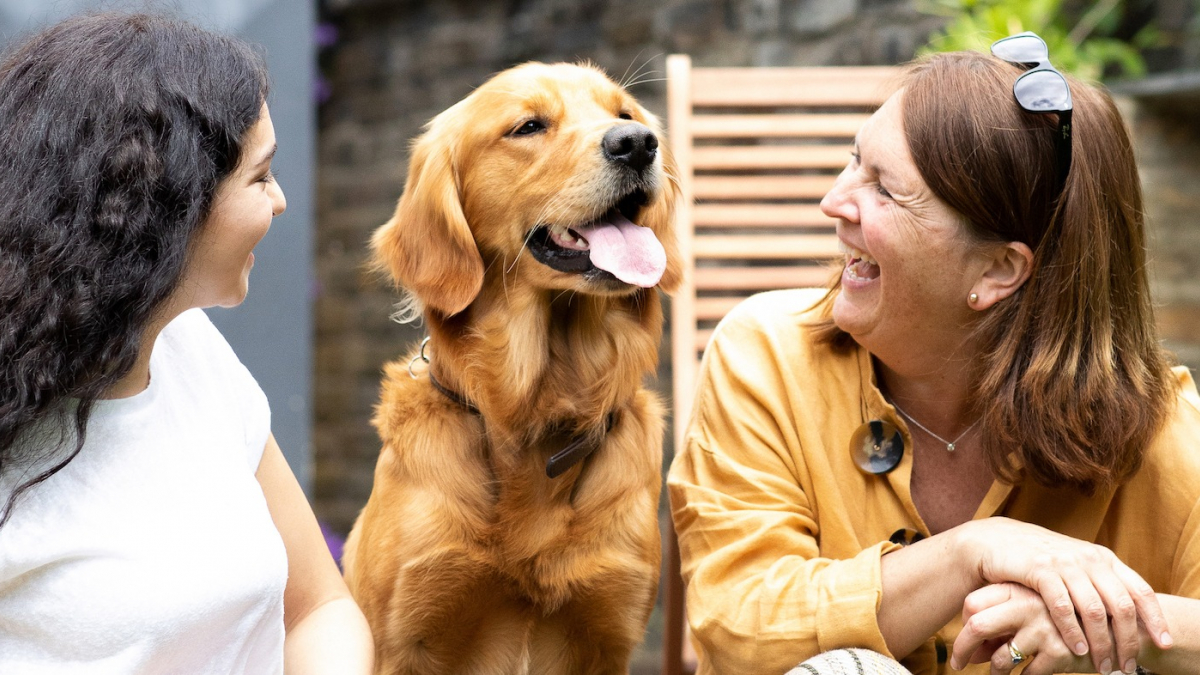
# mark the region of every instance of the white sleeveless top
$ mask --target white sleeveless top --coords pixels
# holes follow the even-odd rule
[[[169,324],[158,337],[151,359],[151,381],[148,389],[131,398],[99,401],[89,422],[85,447],[67,467],[16,500],[10,521],[0,528],[0,672],[6,675],[283,673],[283,597],[287,571],[286,553],[255,475],[269,433],[270,413],[265,395],[202,310],[190,310]],[[8,469],[0,479],[0,497],[6,498],[21,477]]]

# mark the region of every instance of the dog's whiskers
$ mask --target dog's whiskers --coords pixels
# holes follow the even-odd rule
[[[565,289],[560,292],[553,298],[551,302],[554,303],[558,302],[558,300],[569,293],[571,294],[573,299],[575,290],[571,289]],[[572,303],[568,300],[568,306]]]
[[[649,69],[652,62],[656,59],[663,57],[664,53],[660,52],[648,58],[643,64],[627,82],[624,86],[628,89],[641,83],[643,80],[639,79],[648,75],[658,73],[658,71]]]
[[[507,276],[512,273],[519,264],[522,256],[521,255],[528,247],[530,241],[538,226],[535,226],[527,232],[521,246],[511,264],[505,268],[504,274],[505,282],[504,286],[507,298]],[[538,223],[548,222],[547,217],[553,209],[557,208],[561,198],[560,194],[556,193],[549,198],[539,211],[538,215],[533,222]]]
[[[652,75],[660,75],[660,71],[648,71],[645,75],[646,77],[637,80],[630,83],[627,87],[631,87],[652,82],[659,82],[666,81],[667,77],[649,77]]]
[[[639,66],[630,75],[630,69],[646,51],[643,47],[631,61],[625,72],[619,82],[619,86],[623,88],[627,88],[629,82],[636,79],[643,68],[647,66],[654,57],[649,58]]]
[[[558,211],[567,200],[565,193],[569,192],[570,184],[565,189],[550,196],[550,197],[541,208],[534,222],[537,223],[548,223],[558,220],[558,217],[551,218],[553,212]]]
[[[499,259],[493,259],[492,261],[488,263],[485,269],[485,276],[488,271],[495,265],[499,262]]]
[[[533,233],[532,229],[526,236],[521,246],[513,259],[511,265],[507,265],[504,270],[504,276],[506,277],[513,272],[514,268],[518,265],[522,253],[527,249],[529,241]]]
[[[673,184],[678,188],[681,188],[680,180],[678,176],[668,171],[664,171],[663,173],[669,181]]]
[[[506,262],[506,269],[505,273],[501,275],[502,290],[504,291],[506,301],[511,301],[508,285],[508,272],[512,267],[508,267]],[[516,263],[514,260],[514,266]]]
[[[618,81],[618,86],[624,88],[626,85],[626,78],[629,77],[629,71],[644,52],[646,48],[642,48],[626,68],[626,69]],[[633,77],[636,77],[637,71],[634,71]]]

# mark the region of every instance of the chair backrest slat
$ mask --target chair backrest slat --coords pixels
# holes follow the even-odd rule
[[[691,98],[693,107],[830,107],[877,106],[891,92],[887,90],[898,71],[892,67],[878,67],[792,67],[770,68],[694,68],[691,77],[692,87]]]
[[[727,176],[693,176],[694,198],[704,200],[749,200],[753,201],[784,200],[819,200],[834,184],[834,177],[825,175],[753,176]]]
[[[854,136],[869,115],[861,113],[794,114],[778,113],[774,114],[695,114],[692,120],[692,135],[694,139],[725,138],[821,138]]]

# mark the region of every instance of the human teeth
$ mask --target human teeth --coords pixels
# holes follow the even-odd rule
[[[859,250],[844,243],[839,240],[839,248],[842,253],[847,256],[849,262],[855,260],[860,260],[871,265],[877,265],[876,260],[871,256]]]

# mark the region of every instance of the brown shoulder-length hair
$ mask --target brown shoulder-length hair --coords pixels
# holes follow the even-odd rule
[[[903,124],[914,163],[931,191],[960,213],[978,241],[1023,241],[1034,253],[1032,275],[1018,291],[983,313],[975,330],[981,350],[974,369],[973,405],[983,417],[983,446],[994,475],[1012,484],[1023,474],[1045,486],[1071,485],[1087,493],[1122,482],[1138,470],[1144,452],[1166,420],[1173,391],[1167,358],[1157,338],[1146,270],[1145,229],[1139,178],[1127,129],[1110,96],[1100,88],[1069,78],[1073,102],[1073,160],[1061,196],[1056,171],[1056,115],[1025,113],[1013,98],[1012,87],[1021,69],[975,51],[932,55],[910,65],[901,80]],[[826,298],[817,340],[845,348],[853,342],[833,324],[830,312],[837,281]]]

